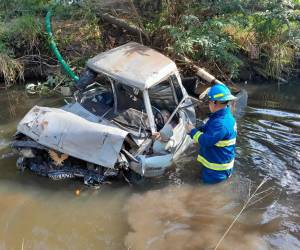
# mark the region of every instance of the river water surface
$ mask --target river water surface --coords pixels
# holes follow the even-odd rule
[[[300,249],[300,96],[299,85],[280,87],[267,85],[259,88],[254,86],[248,87],[250,95],[249,106],[238,120],[238,134],[236,169],[234,176],[227,182],[212,186],[206,186],[198,182],[198,169],[195,161],[196,149],[192,148],[164,177],[152,181],[141,187],[132,187],[120,182],[105,185],[96,190],[83,186],[80,181],[53,181],[33,174],[27,171],[23,173],[18,172],[15,167],[16,157],[9,147],[10,140],[15,131],[17,123],[33,105],[59,106],[63,102],[58,98],[48,98],[28,97],[22,91],[14,90],[0,93],[0,249],[150,249],[214,249],[217,243],[249,197],[264,178],[269,178],[239,218],[217,249]],[[75,195],[75,190],[80,190],[80,195]]]

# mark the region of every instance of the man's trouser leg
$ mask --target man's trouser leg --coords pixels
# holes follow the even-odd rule
[[[233,169],[225,170],[218,171],[209,169],[201,165],[202,169],[201,170],[201,175],[200,177],[204,183],[209,184],[214,184],[227,180],[231,175],[233,171]]]

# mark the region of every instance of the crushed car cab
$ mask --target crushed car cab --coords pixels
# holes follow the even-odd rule
[[[16,134],[11,146],[18,151],[20,156],[16,165],[21,169],[27,168],[39,174],[55,179],[82,177],[86,184],[98,184],[103,182],[107,177],[121,175],[130,180],[132,176],[149,177],[161,176],[172,163],[191,143],[191,139],[186,134],[185,127],[187,123],[195,123],[196,119],[195,112],[191,100],[182,84],[178,70],[174,62],[167,57],[152,49],[137,43],[132,42],[102,53],[87,61],[87,69],[76,84],[77,90],[74,94],[74,101],[60,108],[34,106],[25,116],[18,125]]]

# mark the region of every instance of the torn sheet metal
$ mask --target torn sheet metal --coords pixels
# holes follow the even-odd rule
[[[60,109],[34,106],[21,121],[18,126],[18,131],[24,134],[43,145],[61,152],[83,160],[110,168],[114,168],[117,159],[125,138],[128,133],[118,128],[93,122],[88,121],[74,114]]]

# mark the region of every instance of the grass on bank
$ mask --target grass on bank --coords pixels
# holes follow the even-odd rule
[[[18,80],[22,80],[24,77],[23,72],[24,74],[24,69],[22,64],[17,60],[12,58],[8,55],[6,54],[0,53],[0,75],[2,75],[5,81],[6,88],[10,86]]]
[[[41,67],[36,64],[40,61],[46,62],[54,56],[50,50],[47,37],[44,26],[44,18],[50,5],[54,1],[40,0],[22,0],[18,1],[14,0],[0,0],[0,45],[1,61],[0,78],[4,79],[7,86],[10,86],[23,78],[25,70],[35,65],[27,58],[35,58],[36,67]],[[65,59],[70,65],[76,69],[81,70],[85,65],[85,59],[89,57],[102,48],[101,39],[101,29],[90,5],[78,6],[79,5],[60,4],[55,7],[54,4],[52,23],[54,33],[58,47]]]
[[[15,53],[23,53],[21,54],[31,53],[34,49],[38,49],[41,41],[45,41],[43,26],[41,19],[30,15],[23,16],[17,17],[6,23],[5,24],[1,31],[0,36],[1,41],[6,43]]]
[[[0,35],[0,76],[2,76],[4,80],[6,87],[8,87],[20,80],[23,80],[24,76],[24,64],[21,59],[17,58],[22,56],[35,53],[40,50],[41,37],[43,41],[44,40],[43,36],[42,25],[41,21],[39,19],[29,15],[17,17],[6,23],[1,22]]]

